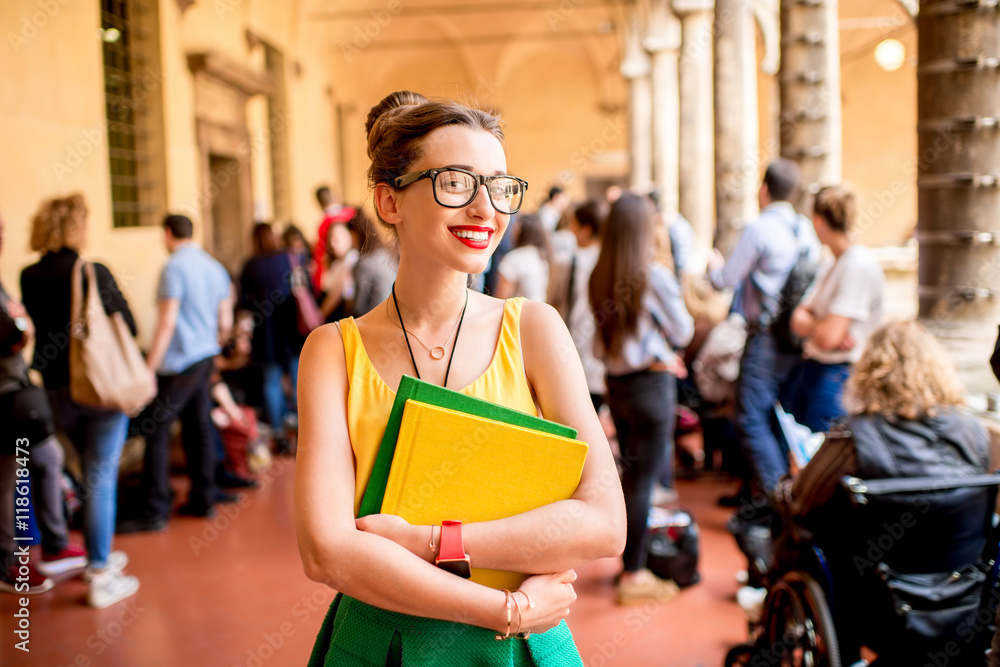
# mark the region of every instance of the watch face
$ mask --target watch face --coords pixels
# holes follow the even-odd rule
[[[471,568],[469,559],[467,557],[463,559],[443,560],[437,560],[437,567],[468,580],[471,576]]]

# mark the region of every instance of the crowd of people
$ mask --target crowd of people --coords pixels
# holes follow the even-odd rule
[[[112,548],[113,534],[163,530],[174,514],[211,518],[216,504],[236,501],[233,489],[254,487],[249,456],[266,422],[274,453],[299,453],[298,526],[306,573],[340,590],[338,613],[362,620],[379,606],[399,629],[416,616],[442,632],[478,613],[472,625],[459,624],[463,638],[479,643],[473,625],[511,635],[511,604],[516,605],[519,629],[542,632],[565,645],[564,610],[572,600],[573,569],[590,558],[623,554],[615,589],[619,604],[670,600],[678,586],[647,569],[649,511],[657,500],[675,498],[676,432],[701,427],[708,441],[711,422],[730,424],[735,446],[724,451],[725,466],[745,474],[744,492],[806,516],[841,473],[916,475],[927,470],[879,470],[866,456],[869,432],[895,430],[886,447],[957,451],[968,470],[986,470],[984,432],[960,414],[961,395],[939,350],[918,324],[883,324],[884,276],[874,254],[851,239],[858,205],[851,187],[839,183],[810,194],[810,218],[793,207],[803,193],[796,163],[781,159],[767,166],[759,192],[760,215],[748,223],[727,259],[716,250],[703,273],[697,265],[692,228],[681,216],[661,216],[655,194],[609,190],[604,198],[576,203],[555,186],[533,213],[522,212],[524,182],[507,174],[502,132],[495,116],[401,91],[373,108],[367,123],[375,220],[360,206],[343,206],[326,186],[315,192],[323,216],[313,245],[295,225],[254,224],[249,258],[235,277],[194,241],[194,224],[183,214],[162,220],[167,260],[155,295],[156,320],[145,359],[152,402],[138,415],[81,404],[71,394],[72,338],[79,323],[73,296],[87,234],[87,209],[80,194],[43,202],[31,224],[31,248],[41,256],[21,273],[21,303],[0,288],[0,407],[32,429],[31,477],[42,557],[26,578],[31,594],[51,589],[51,576],[86,567],[91,606],[102,608],[135,594],[140,582],[126,573],[127,555]],[[487,595],[420,565],[435,560],[435,527],[418,539],[394,523],[355,517],[396,382],[411,371],[417,377],[571,425],[590,443],[590,455],[562,536],[529,557],[505,546],[513,534],[537,531],[559,504],[467,529],[466,547],[480,566],[532,573],[519,590]],[[834,439],[802,473],[790,466],[788,436],[777,427],[777,407],[817,434],[848,418],[858,437],[843,451]],[[0,588],[12,592],[25,577],[14,563],[13,520],[15,453],[3,451],[0,458]],[[85,547],[71,543],[59,487],[64,459],[57,434],[80,455]],[[95,288],[106,313],[120,318],[134,337],[137,324],[109,268],[93,262]],[[145,442],[140,483],[128,503],[118,503],[118,466],[126,440]],[[179,420],[191,488],[176,511],[170,481],[172,426]],[[317,649],[327,656],[354,649],[325,624]],[[21,350],[32,343],[44,393],[32,384]],[[616,464],[623,494],[597,481]],[[607,445],[598,414],[605,410],[614,448]],[[390,563],[399,576],[391,581],[378,575]],[[331,561],[359,564],[329,574]],[[553,364],[570,350],[580,363]],[[424,582],[434,582],[438,597],[427,596]],[[414,354],[411,338],[430,354]]]
[[[294,454],[296,435],[296,387],[299,353],[311,327],[350,315],[362,315],[386,298],[395,273],[396,257],[376,236],[363,210],[334,204],[328,186],[315,193],[323,213],[318,242],[312,247],[296,225],[254,224],[250,240],[251,253],[235,277],[194,241],[194,224],[184,215],[167,215],[161,224],[168,259],[161,271],[155,298],[156,319],[144,358],[152,400],[139,414],[80,403],[71,392],[72,338],[82,325],[81,304],[74,301],[74,281],[80,281],[84,301],[90,289],[81,257],[87,241],[88,213],[83,196],[75,194],[43,201],[30,224],[31,249],[41,254],[37,262],[22,270],[20,302],[0,287],[0,414],[30,445],[31,508],[41,543],[40,555],[23,568],[14,551],[14,504],[18,465],[15,448],[1,453],[0,482],[0,591],[39,594],[52,588],[57,577],[80,569],[89,583],[88,604],[99,609],[136,594],[140,581],[125,573],[127,554],[112,548],[114,534],[161,531],[173,515],[213,517],[215,504],[238,501],[232,490],[256,487],[253,470],[267,464],[269,453]],[[132,310],[107,265],[89,261],[105,314],[120,317],[133,337],[138,333]],[[170,480],[174,423],[179,421],[190,491],[176,510]],[[118,492],[119,468],[127,442],[142,446],[142,471],[134,484]],[[82,500],[83,545],[73,543],[65,503],[68,480],[76,480],[72,496]],[[321,320],[303,324],[298,300],[306,299]],[[29,367],[39,373],[42,387],[32,384]],[[33,344],[31,363],[27,364],[22,350]],[[59,436],[75,455],[67,458]],[[76,475],[64,476],[64,468],[72,468]]]

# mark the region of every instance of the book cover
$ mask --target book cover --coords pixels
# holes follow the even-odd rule
[[[525,512],[547,504],[572,497],[578,486],[588,450],[587,444],[573,439],[411,400],[406,401],[381,511],[402,517],[413,525],[432,525],[448,519],[471,523],[493,520]],[[527,575],[473,567],[473,581],[496,588],[516,589]]]
[[[406,401],[413,400],[526,428],[574,439],[577,434],[575,429],[547,420],[432,384],[404,375],[401,379],[380,446],[359,510],[359,517],[380,512]]]

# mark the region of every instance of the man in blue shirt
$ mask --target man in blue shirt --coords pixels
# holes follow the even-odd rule
[[[780,293],[802,249],[814,260],[819,258],[820,246],[810,221],[797,213],[791,203],[799,187],[800,177],[797,165],[792,161],[780,159],[768,165],[758,196],[761,209],[760,216],[746,226],[736,247],[727,262],[717,250],[709,265],[709,278],[716,289],[737,288],[732,310],[743,315],[747,322],[748,338],[741,364],[737,396],[736,425],[743,449],[758,481],[767,492],[772,492],[779,479],[788,469],[787,454],[773,431],[774,407],[800,359],[800,354],[781,352],[768,328],[778,309]]]
[[[163,223],[166,247],[171,256],[162,270],[157,294],[158,306],[157,324],[146,363],[157,384],[158,396],[131,425],[131,435],[146,435],[146,445],[142,487],[146,495],[144,513],[136,520],[121,522],[118,533],[162,530],[171,514],[171,495],[169,483],[169,447],[172,423],[180,417],[188,472],[191,478],[191,487],[187,502],[177,510],[180,514],[210,518],[221,495],[214,483],[215,459],[210,412],[209,379],[221,341],[226,339],[232,326],[232,305],[229,275],[221,264],[193,242],[193,224],[185,215],[167,215]]]

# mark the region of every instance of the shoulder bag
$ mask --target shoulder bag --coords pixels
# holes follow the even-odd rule
[[[69,351],[70,373],[70,396],[73,401],[84,406],[136,414],[155,397],[155,389],[151,384],[145,362],[120,312],[109,316],[104,310],[93,264],[78,259],[73,269],[71,311],[72,325]],[[85,271],[89,287],[84,298],[82,281]]]

